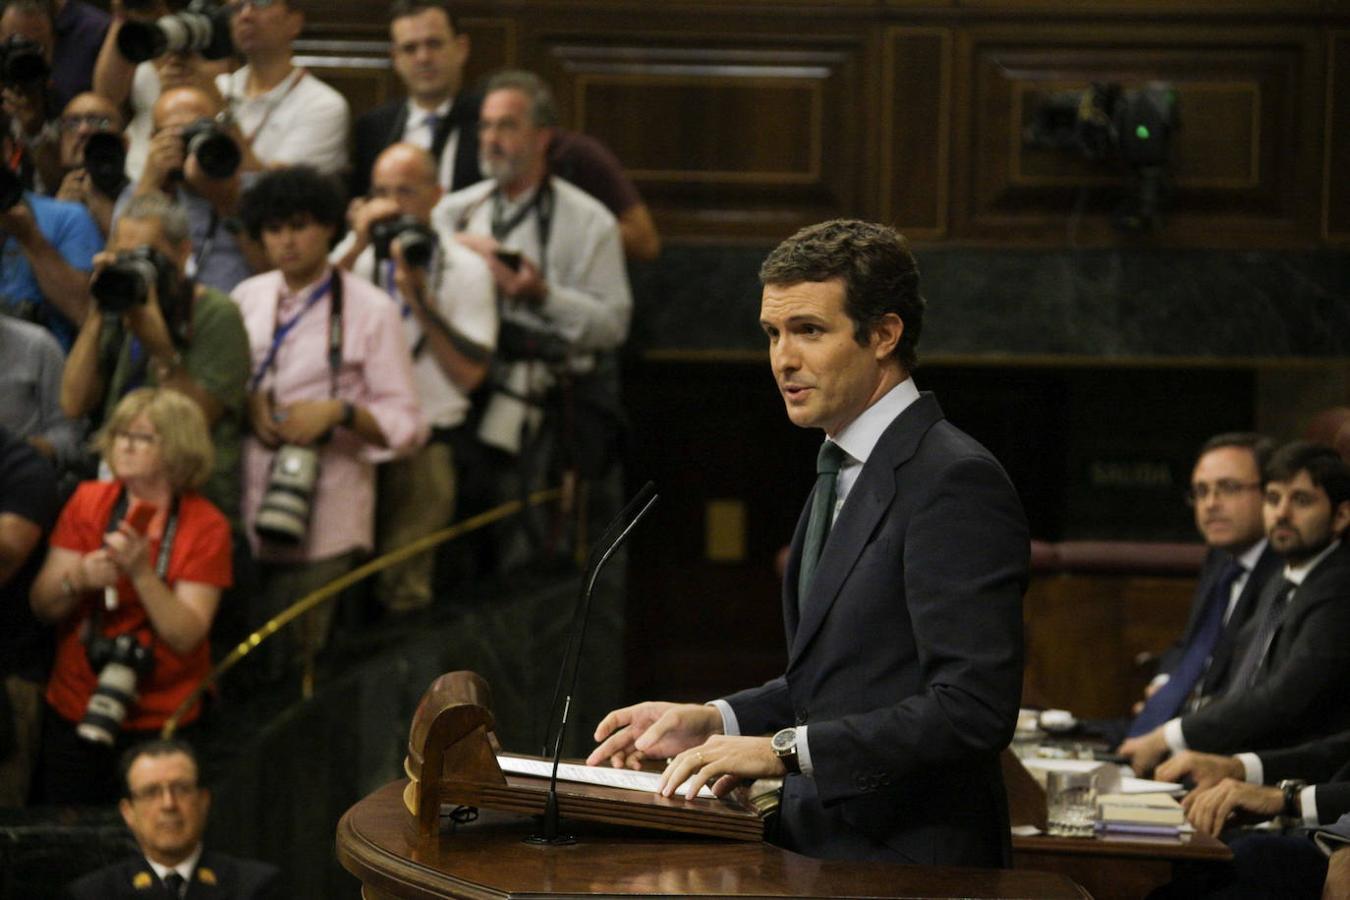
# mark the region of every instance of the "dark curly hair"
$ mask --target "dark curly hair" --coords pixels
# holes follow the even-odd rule
[[[337,178],[324,175],[309,165],[298,165],[269,171],[260,176],[244,194],[240,204],[240,218],[246,231],[255,241],[260,239],[264,228],[286,222],[301,216],[307,216],[317,223],[334,227],[334,244],[343,231],[346,207],[346,190]]]
[[[905,325],[894,354],[908,372],[917,366],[917,349],[926,302],[919,292],[919,271],[904,235],[887,226],[855,220],[836,219],[804,228],[777,246],[763,262],[758,276],[762,285],[786,285],[842,279],[845,287],[845,311],[855,324],[855,340],[866,347],[874,329],[888,313],[896,313]]]

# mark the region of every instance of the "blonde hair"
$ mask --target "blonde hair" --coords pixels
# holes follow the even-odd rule
[[[126,429],[141,413],[147,416],[160,438],[161,455],[166,474],[175,493],[199,488],[210,475],[214,461],[214,451],[205,417],[197,403],[179,391],[160,387],[142,387],[128,393],[121,399],[96,437],[94,445],[111,469],[111,449],[116,435]]]

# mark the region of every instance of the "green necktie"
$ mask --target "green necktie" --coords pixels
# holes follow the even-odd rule
[[[813,491],[811,510],[803,545],[801,562],[799,570],[798,597],[799,611],[804,608],[805,599],[813,578],[830,529],[832,515],[835,504],[837,475],[845,455],[838,445],[827,439],[818,453],[817,466],[818,477]]]

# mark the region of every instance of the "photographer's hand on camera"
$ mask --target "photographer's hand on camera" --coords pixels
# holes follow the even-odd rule
[[[137,185],[136,193],[141,194],[153,191],[166,191],[171,187],[174,179],[184,172],[186,155],[181,134],[181,128],[172,127],[162,129],[151,138],[141,177]]]
[[[94,186],[85,168],[81,167],[72,170],[65,175],[55,196],[59,200],[77,203],[85,206],[98,225],[102,234],[106,237],[110,231],[116,198],[109,198]]]
[[[527,258],[521,256],[518,268],[514,269],[503,262],[496,253],[501,249],[501,244],[491,236],[461,232],[454,236],[461,244],[478,253],[485,261],[498,288],[509,297],[522,301],[539,304],[547,298],[547,284],[542,278],[538,266]]]
[[[351,246],[338,263],[340,267],[350,271],[358,258],[372,243],[371,228],[378,221],[397,217],[400,213],[400,208],[396,200],[386,197],[371,198],[355,197],[349,204],[347,212],[347,222],[354,238]]]

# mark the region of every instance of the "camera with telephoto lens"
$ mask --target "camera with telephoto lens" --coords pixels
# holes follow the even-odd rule
[[[128,21],[124,23],[117,36],[117,48],[128,61],[137,63],[156,58],[170,52],[196,53],[209,60],[222,59],[234,53],[230,33],[230,16],[228,10],[210,0],[192,0],[185,10],[159,18],[155,23]]]
[[[156,287],[161,297],[167,298],[173,294],[177,272],[175,264],[155,248],[145,245],[134,249],[119,252],[112,262],[98,272],[91,283],[90,290],[100,310],[106,314],[119,315],[136,306],[146,303],[152,284]]]
[[[96,189],[106,197],[116,200],[125,184],[125,172],[126,152],[121,136],[110,132],[96,132],[87,138],[83,153],[83,164],[90,181]]]
[[[409,214],[379,221],[370,226],[371,239],[378,260],[391,258],[393,245],[399,247],[405,260],[409,265],[424,269],[429,268],[435,251],[439,243],[437,236],[429,226]]]
[[[0,43],[0,83],[22,89],[40,87],[45,84],[51,72],[41,45],[18,34],[14,34]]]
[[[91,669],[98,673],[97,684],[76,730],[80,738],[112,746],[128,712],[137,699],[137,682],[153,670],[154,658],[151,649],[129,632],[112,637],[96,634],[86,639],[86,651]]]
[[[229,178],[237,171],[242,161],[242,153],[232,137],[212,118],[201,118],[184,127],[182,135],[185,156],[195,156],[203,172],[209,177],[215,179]]]
[[[317,448],[286,444],[278,449],[273,460],[266,488],[253,529],[261,539],[288,545],[298,545],[305,540],[313,505],[313,497],[319,474],[319,453]]]

